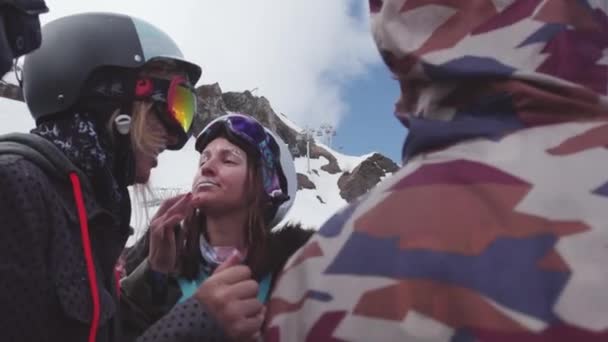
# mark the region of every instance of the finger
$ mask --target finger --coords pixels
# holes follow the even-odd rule
[[[200,204],[200,201],[203,196],[202,196],[199,194],[193,194],[192,203],[193,206],[196,207]]]
[[[214,273],[210,279],[213,278],[214,282],[225,285],[231,285],[251,279],[251,271],[249,267],[244,265],[237,265],[235,266],[230,266],[229,268],[225,269],[218,273]]]
[[[263,311],[264,305],[260,301],[255,298],[251,298],[244,300],[239,300],[236,304],[238,308],[238,312],[244,317],[250,318],[254,318],[260,315]]]
[[[194,193],[192,199],[192,206],[196,208],[200,206],[201,204],[201,202],[205,201],[205,194],[203,194],[197,193],[199,194]]]
[[[262,303],[262,308],[256,313],[250,316],[250,318],[256,317],[261,319],[263,321],[265,320],[266,314],[266,308]]]
[[[191,206],[192,194],[188,193],[178,201],[170,208],[166,211],[166,216],[171,216],[177,214],[184,214],[184,215],[193,207]]]
[[[263,321],[263,319],[257,316],[251,318],[247,318],[240,320],[233,325],[234,329],[233,329],[237,336],[237,337],[247,339],[251,339],[260,331]]]
[[[157,213],[162,214],[186,196],[191,193],[185,193],[187,194],[182,194],[169,198],[162,202],[158,210],[157,209]]]
[[[171,216],[164,215],[152,222],[150,227],[152,234],[163,240],[167,237],[174,241],[175,233],[173,230],[177,224],[185,219],[186,214],[179,213]]]
[[[241,264],[242,260],[242,255],[236,250],[235,250],[232,255],[227,258],[223,263],[218,266],[214,272],[214,274],[219,273],[228,268],[237,265]]]
[[[255,333],[252,337],[250,341],[254,342],[261,341],[262,341],[262,336],[260,331],[259,331]]]
[[[258,293],[259,285],[255,280],[250,279],[231,285],[227,290],[231,298],[245,299],[256,298]]]
[[[183,220],[181,223],[176,226],[176,234],[177,236],[176,241],[178,248],[182,248],[186,239],[186,229],[184,226]]]
[[[163,226],[164,230],[174,232],[174,230],[175,226],[185,219],[185,215],[183,214],[176,214],[168,218],[163,222]]]
[[[179,235],[185,235],[179,232],[183,229],[179,223],[185,219],[185,215],[178,214],[171,217],[166,220],[163,226],[163,233],[162,238],[168,240],[170,244],[175,244],[177,240],[180,242]],[[176,239],[176,233],[175,228],[178,227],[178,236]]]
[[[149,232],[150,230],[150,235],[156,239],[164,239],[164,230],[165,232],[164,225],[165,217],[163,214],[163,216],[153,219],[150,223]]]
[[[150,228],[153,232],[156,230],[163,229],[167,223],[166,222],[167,218],[174,214],[169,211],[181,202],[187,201],[187,197],[192,195],[188,193],[171,198],[163,202],[160,207],[157,211],[152,219],[150,224]],[[159,232],[160,235],[164,237],[164,232]]]

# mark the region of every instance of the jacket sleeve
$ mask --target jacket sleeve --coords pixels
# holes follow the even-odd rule
[[[155,279],[154,273],[150,268],[147,259],[144,259],[139,266],[134,269],[129,275],[121,280],[121,295],[120,300],[122,325],[128,340],[133,340],[164,315],[169,312],[178,300],[181,294],[177,285],[173,283],[173,279]]]
[[[194,297],[174,306],[172,310],[153,325],[141,336],[136,340],[138,342],[219,342],[228,340],[223,331],[203,305],[201,305]]]
[[[165,284],[160,284],[161,280],[156,278],[146,258],[133,272],[121,281],[122,292],[121,297],[121,307],[122,323],[127,341],[135,340],[151,342],[172,341],[178,342],[183,341],[221,341],[225,340],[223,333],[212,317],[207,313],[206,309],[193,298],[188,299],[182,303],[176,304],[182,294],[173,278],[168,278]]]
[[[56,297],[46,255],[50,238],[49,217],[41,178],[45,177],[41,171],[30,163],[17,156],[2,155],[0,161],[0,327],[3,341],[44,341],[55,334],[51,330],[55,328],[50,322],[57,304],[53,301]]]

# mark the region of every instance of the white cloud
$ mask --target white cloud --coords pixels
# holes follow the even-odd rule
[[[357,19],[350,15],[355,0],[316,0],[296,1],[274,0],[239,1],[183,0],[178,1],[110,0],[100,1],[56,0],[48,3],[51,12],[42,17],[43,23],[70,14],[92,11],[117,12],[137,16],[158,26],[174,38],[186,56],[203,67],[203,79],[199,84],[219,82],[224,91],[238,91],[258,89],[256,94],[268,98],[276,111],[284,113],[301,126],[316,125],[325,122],[336,125],[348,110],[343,94],[343,86],[354,78],[364,73],[371,64],[380,62],[369,32],[367,15],[362,15],[362,19]],[[366,3],[357,1],[357,7],[362,11],[367,7]]]
[[[276,112],[283,112],[300,127],[326,122],[335,125],[347,111],[347,104],[342,94],[345,84],[364,74],[371,65],[380,61],[369,32],[366,13],[358,20],[349,15],[351,0],[323,0],[287,1],[275,0],[235,1],[185,0],[166,2],[135,0],[122,1],[114,0],[95,1],[49,0],[50,13],[41,17],[43,23],[71,14],[92,11],[117,12],[136,16],[155,24],[174,38],[186,56],[203,67],[203,79],[199,84],[219,83],[224,91],[239,91],[257,89],[257,95],[268,97]],[[301,220],[308,225],[317,226],[343,203],[333,177],[317,177],[318,191],[310,191],[300,194],[290,219]],[[188,189],[197,165],[191,142],[183,151],[162,153],[159,167],[153,171],[152,186]],[[0,134],[15,131],[27,132],[34,124],[24,103],[0,98]],[[5,78],[11,82],[15,81],[11,74]],[[320,204],[317,194],[328,204]],[[365,2],[361,2],[360,10],[367,6]],[[310,208],[314,208],[315,215],[310,216]],[[133,220],[138,221],[136,208]],[[313,160],[313,168],[318,167]]]
[[[23,102],[11,100],[6,98],[0,98],[0,135],[15,132],[29,132],[35,125],[34,121],[29,112],[26,106]]]

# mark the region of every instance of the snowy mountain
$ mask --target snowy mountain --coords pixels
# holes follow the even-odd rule
[[[290,146],[298,175],[298,191],[295,203],[287,218],[292,221],[298,221],[310,227],[317,228],[338,209],[367,191],[388,175],[396,171],[398,167],[394,162],[378,153],[373,153],[362,156],[351,156],[345,155],[315,140],[310,143],[310,173],[307,155],[307,137],[303,129],[290,121],[286,115],[274,112],[267,98],[255,96],[249,91],[223,93],[217,83],[196,88],[199,99],[198,115],[194,123],[195,134],[213,119],[227,112],[238,112],[250,114],[279,135]]]
[[[307,156],[306,136],[302,129],[289,120],[284,114],[276,114],[265,97],[257,97],[246,91],[242,93],[235,92],[223,93],[217,83],[196,88],[199,99],[198,115],[194,122],[194,131],[195,135],[211,120],[227,112],[240,112],[252,115],[280,136],[288,144],[293,155],[298,175],[298,191],[294,206],[284,221],[302,222],[302,224],[316,229],[336,211],[374,186],[386,176],[396,171],[398,167],[394,162],[378,153],[373,153],[362,156],[351,156],[345,155],[315,140],[310,142],[310,165]],[[134,191],[133,202],[134,206],[132,223],[139,233],[154,212],[162,199],[184,192],[189,191],[192,179],[197,168],[198,156],[194,148],[194,142],[192,138],[181,151],[169,151],[162,154],[159,159],[159,166],[153,171],[149,189],[153,192],[141,198],[138,194],[142,191]],[[25,132],[32,128],[34,124],[22,99],[19,89],[12,85],[0,85],[0,106],[0,134],[17,131]]]
[[[337,183],[342,173],[332,174],[320,168],[329,163],[326,157],[315,158],[310,160],[311,173],[307,174],[307,158],[304,156],[295,158],[296,171],[310,181],[312,185],[305,188],[301,183],[294,204],[285,221],[301,222],[305,226],[317,228],[338,209],[347,204],[346,200],[339,195],[341,191]],[[154,211],[160,203],[160,198],[167,198],[182,192],[189,191],[194,174],[197,169],[198,155],[194,148],[194,141],[192,138],[182,150],[163,153],[159,159],[159,167],[153,171],[151,182],[156,198],[148,199],[149,211]],[[370,156],[353,157],[344,155],[325,147],[329,153],[333,153],[341,170],[353,170]],[[140,208],[135,210],[133,225],[141,226],[143,212]]]

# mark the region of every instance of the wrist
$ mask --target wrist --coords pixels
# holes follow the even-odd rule
[[[158,271],[151,267],[148,271],[148,276],[150,280],[161,283],[166,281],[168,278],[168,274],[164,272]]]
[[[147,271],[146,275],[152,291],[152,297],[160,300],[166,296],[168,287],[169,278],[167,274],[162,272],[155,271],[151,266]]]
[[[153,262],[151,261],[149,261],[149,270],[152,272],[163,274],[167,275],[169,272],[162,267],[160,267]]]

